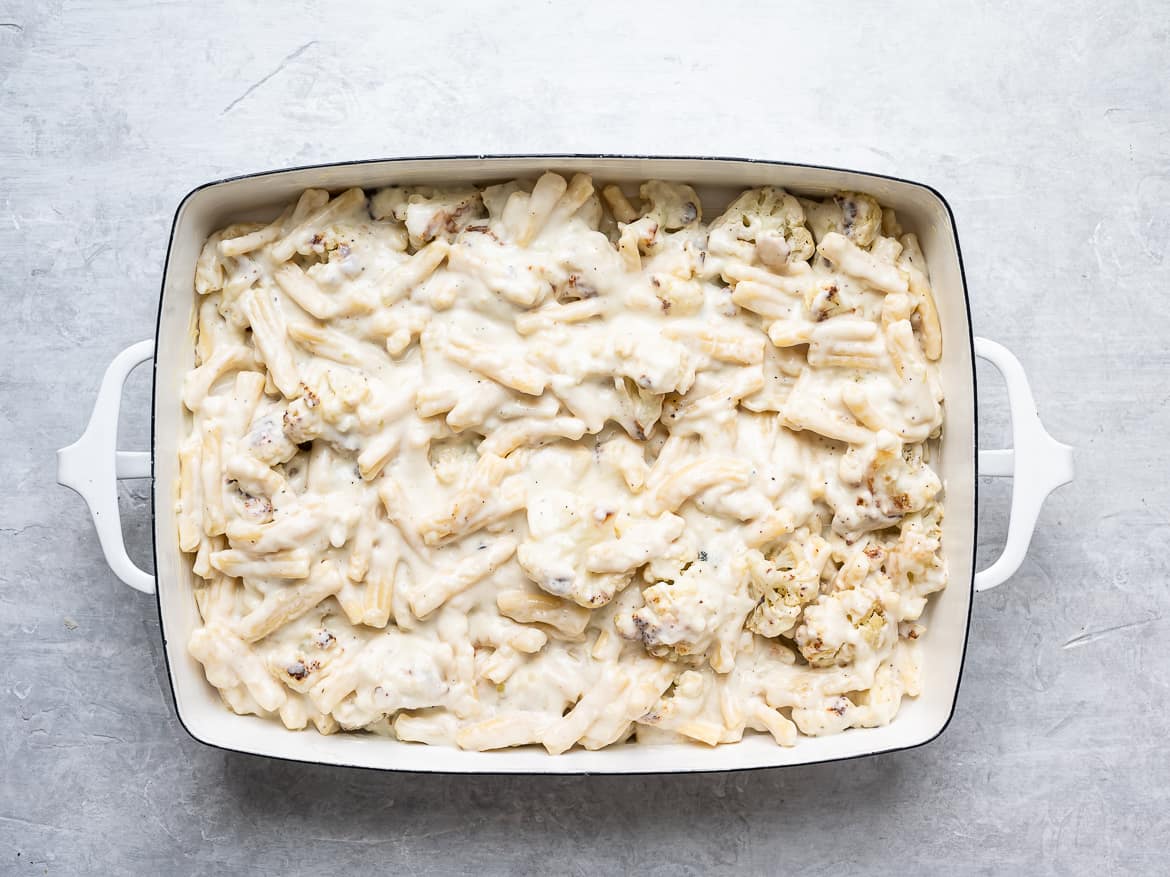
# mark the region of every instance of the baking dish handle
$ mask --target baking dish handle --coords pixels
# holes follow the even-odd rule
[[[1006,384],[1012,423],[1013,449],[981,451],[979,455],[979,475],[998,477],[1012,477],[1014,481],[1007,540],[999,558],[986,569],[976,572],[974,579],[975,591],[983,591],[1001,584],[1019,569],[1027,552],[1042,504],[1051,492],[1074,478],[1073,449],[1053,439],[1044,428],[1039,418],[1027,376],[1019,360],[1002,345],[984,338],[975,338],[974,349],[977,356],[990,362],[1002,375]]]
[[[83,435],[73,444],[58,451],[58,482],[80,494],[89,507],[107,563],[119,578],[134,589],[147,593],[154,593],[155,578],[137,566],[128,555],[123,538],[117,499],[117,479],[152,478],[149,452],[117,451],[117,432],[123,385],[131,370],[154,356],[154,340],[145,340],[126,349],[116,356],[107,369],[101,383],[92,415]]]

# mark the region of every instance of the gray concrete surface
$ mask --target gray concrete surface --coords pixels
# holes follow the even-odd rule
[[[419,874],[606,873],[1165,873],[1170,831],[1170,661],[1170,504],[1166,440],[1170,430],[1170,7],[1156,2],[869,4],[662,4],[322,4],[0,1],[0,587],[0,874],[147,873],[329,874],[333,869]],[[928,181],[947,194],[958,216],[977,330],[1010,346],[1024,361],[1051,433],[1078,447],[1078,479],[1048,502],[1027,562],[1012,582],[977,598],[958,711],[943,737],[918,751],[835,765],[730,775],[647,778],[442,778],[299,766],[212,751],[188,739],[173,717],[153,600],[121,586],[106,569],[83,503],[54,482],[54,451],[81,433],[104,365],[117,350],[150,334],[167,231],[176,202],[195,184],[224,175],[292,164],[368,157],[475,152],[594,151],[744,155],[851,166]],[[135,484],[122,497],[131,553],[149,563],[147,488]],[[1008,491],[996,484],[983,500],[981,552],[986,563],[1003,537]],[[145,442],[147,393],[142,374],[132,383],[124,426],[127,444]],[[987,370],[982,437],[997,442],[1006,434],[1001,394]]]

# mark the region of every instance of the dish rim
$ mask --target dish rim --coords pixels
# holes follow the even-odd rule
[[[162,588],[156,584],[154,596],[158,613],[163,655],[175,716],[183,730],[196,742],[213,749],[296,764],[319,765],[385,773],[479,776],[628,776],[712,774],[787,769],[842,762],[918,749],[936,741],[949,727],[956,711],[969,644],[978,540],[979,458],[978,412],[979,399],[974,336],[965,268],[954,212],[945,195],[929,184],[893,175],[812,163],[715,155],[653,155],[630,153],[484,153],[476,154],[385,157],[307,164],[233,175],[205,182],[189,190],[177,204],[171,226],[162,268],[154,333],[156,341],[160,336],[169,267],[180,219],[188,202],[200,192],[224,184],[303,171],[319,171],[333,168],[406,162],[487,160],[584,160],[714,161],[763,166],[810,169],[886,180],[923,189],[933,195],[947,212],[957,262],[967,324],[967,340],[972,382],[973,446],[973,495],[971,575],[968,585],[968,608],[958,669],[947,717],[936,732],[920,741],[847,755],[811,759],[792,763],[735,767],[691,767],[669,770],[616,771],[570,769],[560,770],[495,770],[453,771],[430,768],[383,767],[274,754],[225,745],[202,738],[190,728],[179,705],[162,606]],[[159,357],[152,358],[150,415],[151,555],[156,571],[160,568],[158,554],[155,466],[156,444],[156,417]]]

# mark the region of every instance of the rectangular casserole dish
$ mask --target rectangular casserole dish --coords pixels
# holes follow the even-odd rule
[[[737,159],[594,156],[480,157],[368,161],[282,170],[210,183],[188,193],[176,211],[164,272],[155,337],[123,351],[107,370],[89,427],[79,441],[59,453],[59,482],[77,490],[89,502],[105,555],[118,576],[138,590],[156,592],[164,649],[179,721],[195,739],[220,748],[299,761],[392,770],[483,773],[644,773],[731,770],[816,763],[910,748],[937,738],[951,718],[958,692],[973,593],[1004,581],[1021,563],[1044,496],[1072,478],[1072,450],[1049,437],[1040,424],[1020,363],[1001,346],[973,336],[958,240],[950,208],[939,193],[923,184],[849,170]],[[307,188],[381,187],[386,185],[488,183],[538,175],[545,170],[592,173],[600,181],[629,182],[658,179],[692,183],[714,216],[741,189],[764,185],[781,186],[796,194],[821,197],[842,189],[866,192],[896,211],[906,228],[916,231],[929,265],[944,338],[941,366],[947,412],[937,469],[945,485],[944,549],[950,568],[950,585],[932,599],[924,617],[922,696],[907,700],[892,725],[800,740],[794,748],[781,748],[766,736],[748,735],[739,743],[710,749],[691,744],[615,746],[601,751],[573,750],[556,758],[536,747],[481,753],[403,743],[369,735],[289,732],[275,722],[228,712],[185,646],[198,621],[189,563],[179,550],[173,512],[177,479],[177,446],[185,428],[180,394],[183,375],[192,365],[191,325],[194,265],[206,236],[231,221],[270,218],[279,207]],[[987,571],[975,571],[977,476],[1016,476],[1008,540],[1002,556]],[[136,568],[125,552],[116,503],[116,478],[153,478],[155,576]],[[1012,410],[1014,450],[977,451],[975,355],[987,358],[1005,375]],[[151,452],[118,452],[116,434],[121,384],[136,364],[154,358]]]

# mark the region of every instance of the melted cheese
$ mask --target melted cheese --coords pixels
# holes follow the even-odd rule
[[[691,739],[714,745],[757,729],[788,746],[797,736],[889,722],[903,695],[917,693],[914,621],[947,578],[940,552],[941,484],[927,463],[943,419],[937,370],[920,341],[934,313],[924,264],[913,240],[913,294],[901,244],[871,198],[847,193],[824,202],[800,202],[775,188],[747,192],[707,228],[692,188],[659,182],[643,185],[640,211],[610,189],[603,208],[588,177],[546,176],[480,190],[388,189],[373,194],[308,192],[272,224],[233,226],[211,237],[199,262],[197,362],[183,390],[193,426],[183,447],[177,513],[181,542],[202,582],[195,593],[204,622],[190,646],[231,708],[329,732],[364,729],[405,739],[482,749],[542,742],[551,753],[626,740]]]

